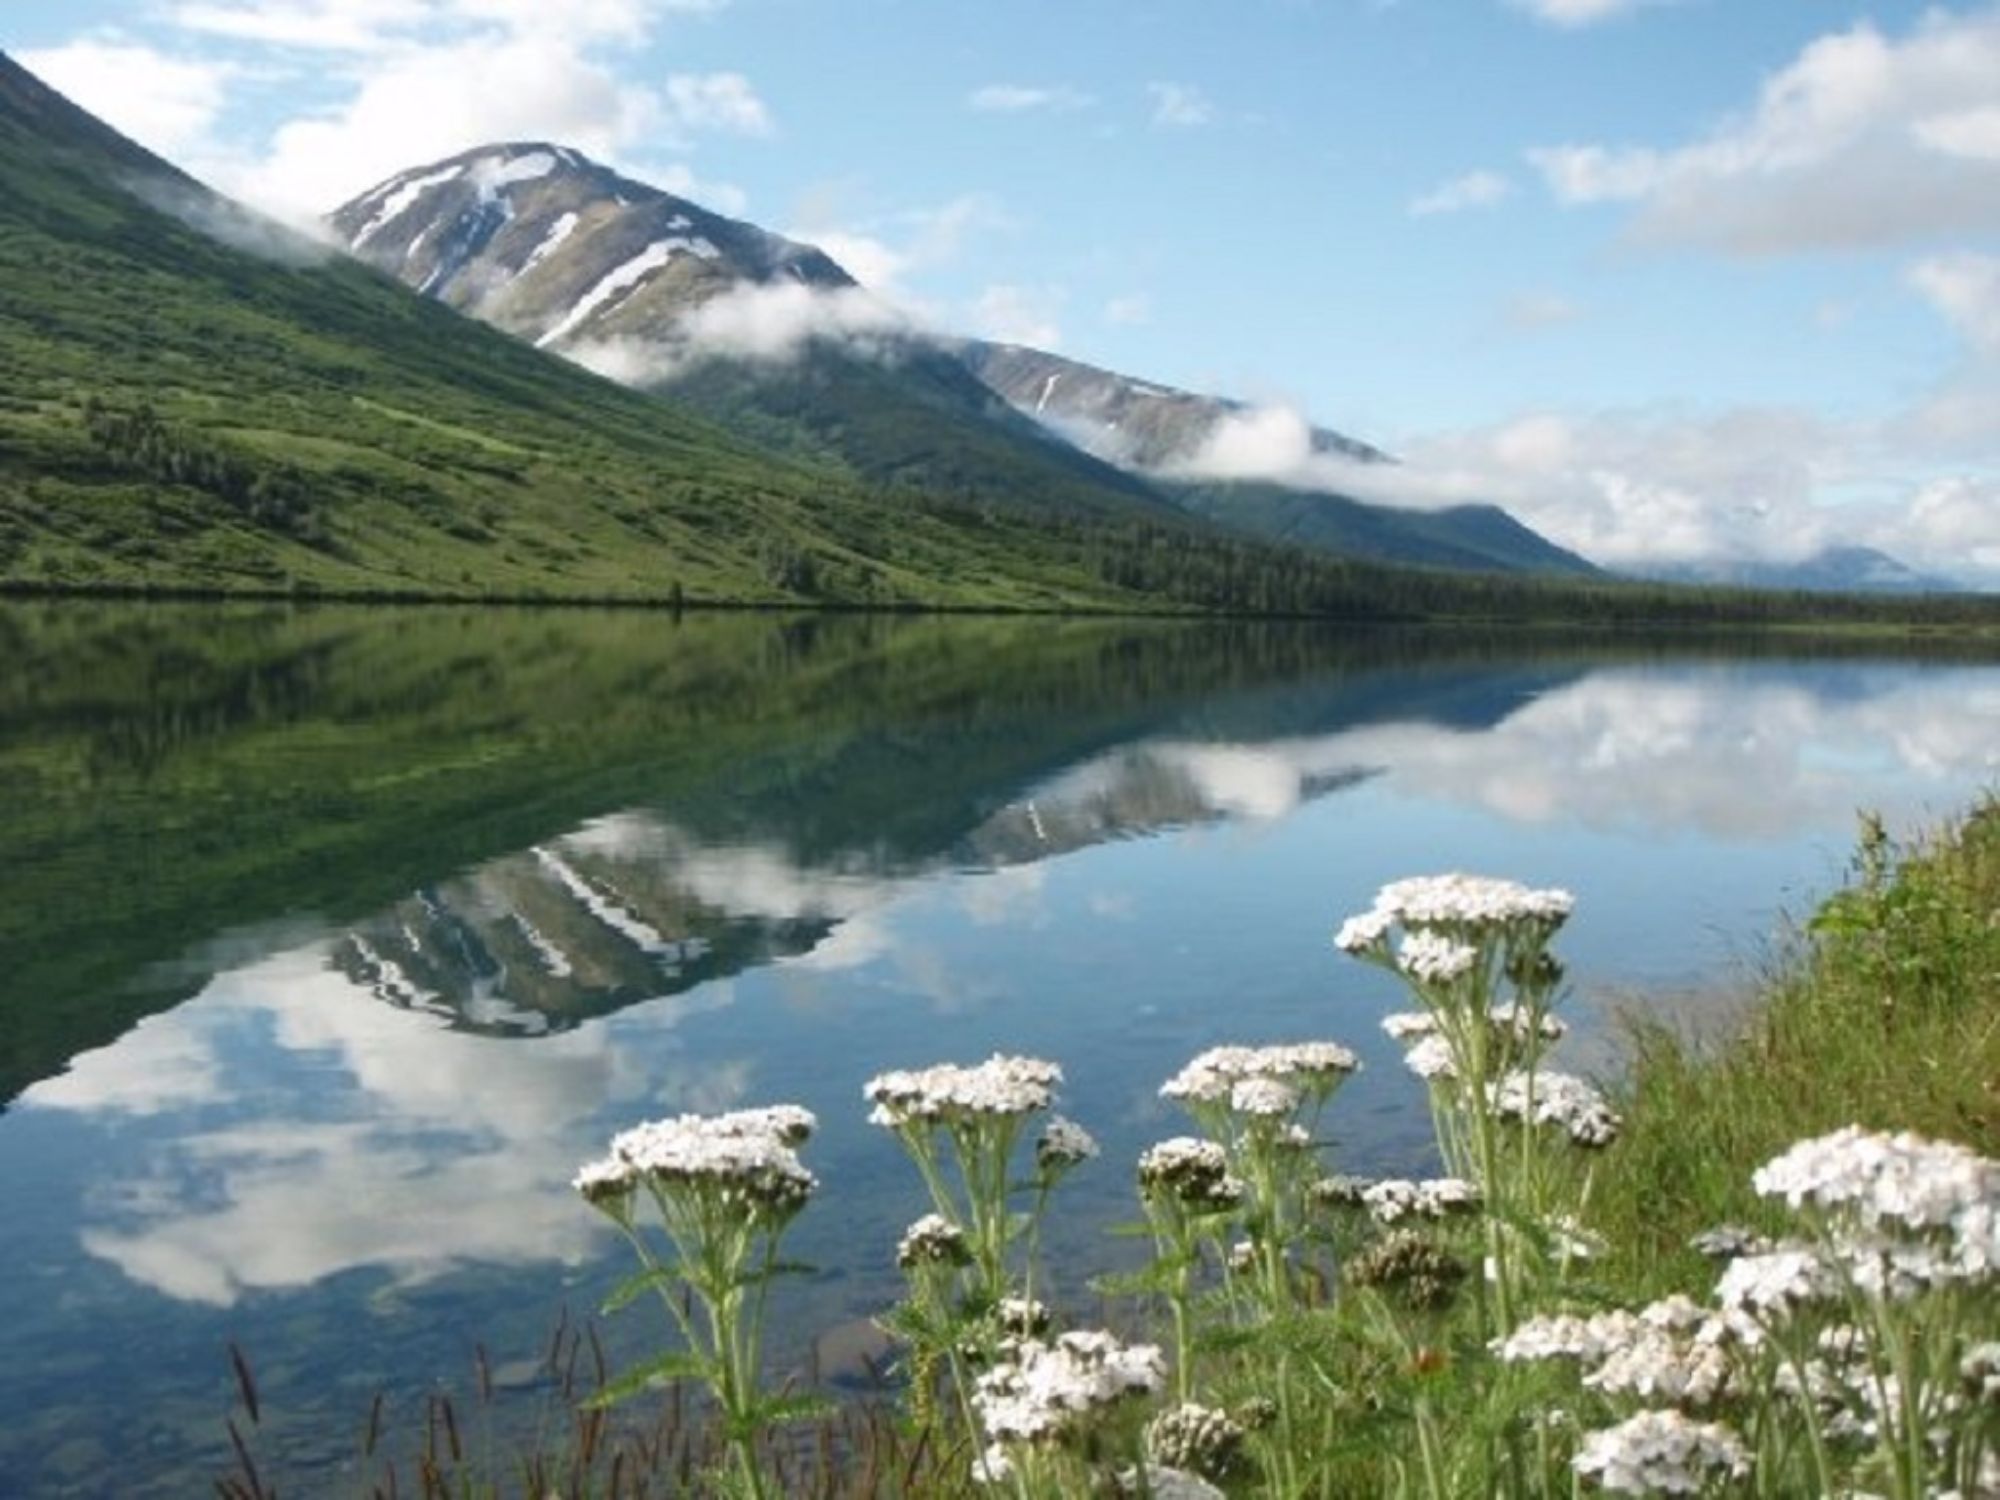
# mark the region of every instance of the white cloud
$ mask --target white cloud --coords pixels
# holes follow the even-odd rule
[[[763,285],[745,282],[707,300],[685,314],[668,340],[614,339],[581,345],[561,352],[595,372],[625,384],[644,385],[672,379],[707,357],[773,364],[795,361],[814,341],[834,342],[867,356],[888,355],[899,338],[914,332],[911,321],[889,304],[864,289],[824,290],[789,281]]]
[[[1166,81],[1155,81],[1147,85],[1147,92],[1153,103],[1151,119],[1154,126],[1162,128],[1192,128],[1211,124],[1215,117],[1214,105],[1199,88],[1188,84]]]
[[[1412,216],[1425,217],[1496,206],[1512,193],[1512,182],[1504,175],[1486,170],[1477,170],[1446,181],[1410,202],[1408,210]]]
[[[1984,106],[1957,112],[1933,116],[1918,121],[1914,128],[1919,141],[1933,150],[1978,161],[2000,161],[2000,106]]]
[[[1571,204],[1627,202],[1638,206],[1631,233],[1641,243],[1698,245],[1747,256],[1878,246],[1938,236],[2000,230],[2000,9],[1990,7],[1968,14],[1932,11],[1906,35],[1894,39],[1867,22],[1817,39],[1764,83],[1751,107],[1695,140],[1678,145],[1621,147],[1569,143],[1529,152],[1556,198]]]
[[[983,338],[1053,350],[1061,346],[1060,314],[1064,295],[1057,289],[1004,284],[986,286],[969,309],[974,332]]]
[[[323,225],[306,224],[294,229],[231,200],[177,179],[136,176],[125,183],[128,190],[159,211],[177,219],[198,232],[232,248],[283,265],[297,267],[323,264],[344,251],[329,228]]]
[[[715,212],[728,216],[741,217],[748,209],[748,194],[735,184],[700,177],[684,161],[658,166],[634,167],[632,175],[670,193],[697,203]]]
[[[1963,252],[1924,259],[1916,263],[1907,274],[1911,285],[1931,303],[1933,307],[1981,351],[2000,356],[2000,256]]]
[[[775,132],[770,110],[741,73],[720,72],[705,75],[679,74],[669,77],[665,87],[665,125],[689,133],[705,131],[767,137]]]
[[[690,146],[702,134],[771,135],[772,112],[744,75],[734,72],[672,74],[657,83],[629,77],[622,53],[645,42],[665,14],[713,9],[712,0],[576,0],[558,7],[532,0],[184,0],[163,10],[160,20],[203,43],[226,42],[229,60],[176,55],[116,37],[86,37],[67,46],[24,55],[23,61],[77,101],[226,191],[290,220],[307,221],[399,170],[488,142],[523,138],[560,140],[608,162]],[[232,80],[252,76],[265,83],[303,78],[308,71],[336,100],[301,110],[257,138],[222,135]]]
[[[166,14],[171,23],[182,29],[232,40],[325,51],[368,52],[394,45],[395,34],[425,16],[425,7],[401,0],[275,0],[258,3],[214,3],[210,0],[174,5]]]
[[[1566,28],[1583,27],[1633,12],[1648,4],[1661,3],[1661,0],[1512,0],[1516,7],[1547,23]]]
[[[1982,576],[2000,586],[2000,477],[1959,477],[1938,480],[1924,486],[1901,515],[1887,519],[1871,533],[1870,540],[1894,554],[1919,557],[1937,568],[1956,574]]]
[[[868,289],[897,304],[913,316],[936,322],[938,311],[904,283],[906,277],[953,263],[973,238],[1008,231],[1014,222],[995,197],[982,193],[966,193],[935,206],[901,211],[851,224],[841,222],[833,202],[810,204],[801,224],[787,231],[790,236],[821,248]]]
[[[279,127],[259,155],[210,172],[223,185],[261,204],[296,214],[321,213],[405,168],[492,141],[527,138],[560,140],[600,159],[614,160],[640,141],[650,142],[671,113],[658,92],[621,81],[613,68],[578,50],[516,37],[475,39],[395,54],[372,66],[346,103],[326,113],[296,117]]]
[[[1482,501],[1499,505],[1551,540],[1612,568],[1719,559],[1797,560],[1836,543],[1871,543],[1912,566],[1999,588],[2000,482],[1990,461],[2000,430],[1993,407],[1983,411],[1986,452],[1955,477],[1912,482],[1937,456],[1908,418],[1879,425],[1841,424],[1788,408],[1529,414],[1492,426],[1414,438],[1400,446],[1401,463],[1365,464],[1311,450],[1311,424],[1295,409],[1279,406],[1245,410],[1219,423],[1197,454],[1169,471],[1178,477],[1268,481],[1422,510]],[[1836,506],[1829,496],[1860,495]]]
[[[167,53],[120,36],[88,37],[53,48],[28,49],[15,54],[17,61],[58,91],[157,154],[171,157],[206,139],[226,105],[228,83],[238,70],[226,61]]]
[[[967,106],[976,112],[1013,114],[1035,112],[1065,113],[1088,107],[1094,102],[1091,95],[1066,85],[1042,86],[999,83],[981,86],[967,96]]]

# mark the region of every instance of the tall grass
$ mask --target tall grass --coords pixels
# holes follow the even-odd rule
[[[1623,1293],[1644,1296],[1691,1283],[1702,1262],[1687,1246],[1692,1235],[1717,1222],[1777,1223],[1750,1188],[1751,1170],[1791,1142],[1853,1123],[1956,1140],[1988,1156],[2000,1155],[2000,798],[1989,798],[1962,820],[1904,845],[1892,841],[1877,818],[1865,817],[1849,885],[1822,904],[1760,996],[1736,1024],[1716,1035],[1636,1019],[1629,1027],[1629,1064],[1616,1091],[1628,1125],[1596,1193],[1594,1216],[1611,1240],[1606,1276]]]

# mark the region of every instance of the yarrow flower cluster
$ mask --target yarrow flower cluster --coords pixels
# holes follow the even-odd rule
[[[1242,1466],[1247,1433],[1244,1427],[1223,1410],[1188,1401],[1162,1412],[1149,1422],[1144,1433],[1147,1455],[1156,1463],[1213,1478],[1224,1478]]]
[[[915,1070],[896,1070],[877,1075],[864,1086],[864,1096],[875,1105],[869,1116],[870,1123],[892,1128],[911,1123],[945,1123],[970,1117],[1019,1117],[1048,1107],[1063,1076],[1059,1065],[1038,1059],[997,1054],[982,1063],[969,1066],[942,1064]]]
[[[1459,1075],[1452,1047],[1445,1037],[1438,1035],[1429,1035],[1423,1037],[1406,1051],[1404,1061],[1407,1068],[1426,1083],[1455,1081]]]
[[[1137,1167],[1141,1194],[1147,1198],[1170,1197],[1192,1208],[1214,1211],[1233,1208],[1243,1200],[1244,1184],[1229,1173],[1227,1156],[1222,1147],[1211,1141],[1181,1135],[1158,1143],[1143,1151]]]
[[[688,1115],[640,1124],[613,1137],[607,1157],[583,1165],[572,1184],[593,1205],[617,1212],[641,1182],[660,1188],[698,1187],[761,1212],[790,1213],[801,1207],[816,1187],[816,1179],[801,1163],[792,1147],[808,1138],[817,1123],[813,1114],[803,1108],[788,1105],[710,1116]]]
[[[1724,1424],[1694,1422],[1676,1411],[1642,1411],[1617,1426],[1589,1433],[1572,1463],[1576,1471],[1609,1492],[1631,1494],[1699,1494],[1718,1479],[1745,1477],[1749,1471],[1749,1455],[1740,1438]]]
[[[1395,1295],[1419,1311],[1441,1308],[1449,1303],[1467,1274],[1466,1265],[1447,1250],[1408,1230],[1395,1230],[1356,1255],[1348,1263],[1347,1274],[1352,1283]]]
[[[1838,1295],[1839,1287],[1832,1268],[1815,1249],[1796,1246],[1780,1246],[1758,1254],[1739,1256],[1726,1267],[1715,1291],[1722,1307],[1764,1317],[1780,1317],[1799,1307]]]
[[[1101,1154],[1099,1144],[1085,1128],[1064,1116],[1051,1116],[1036,1143],[1036,1163],[1046,1173],[1061,1172]]]
[[[1256,1047],[1231,1045],[1211,1048],[1196,1056],[1159,1090],[1163,1097],[1180,1101],[1213,1104],[1229,1102],[1238,1085],[1254,1079],[1285,1085],[1295,1091],[1322,1094],[1360,1067],[1359,1059],[1349,1048],[1333,1042],[1307,1042]]]
[[[1911,1133],[1883,1134],[1853,1126],[1795,1145],[1756,1171],[1751,1184],[1761,1195],[1783,1199],[1793,1209],[1808,1207],[1860,1226],[1886,1225],[1911,1230],[1953,1229],[1982,1209],[1990,1212],[2000,1200],[2000,1165],[1958,1145],[1931,1141]]]
[[[1408,928],[1441,928],[1450,933],[1468,935],[1481,929],[1528,923],[1548,934],[1561,925],[1573,911],[1574,896],[1562,889],[1532,889],[1515,881],[1455,873],[1396,881],[1380,888],[1369,911],[1347,919],[1335,937],[1336,946],[1351,954],[1385,956],[1388,935],[1398,923]]]
[[[1439,1024],[1435,1016],[1427,1012],[1398,1012],[1385,1016],[1381,1022],[1382,1029],[1391,1038],[1400,1042],[1409,1042],[1436,1034]]]
[[[988,1439],[998,1442],[1047,1442],[1069,1434],[1087,1415],[1132,1396],[1150,1394],[1161,1388],[1165,1367],[1161,1349],[1150,1344],[1125,1345],[1106,1331],[1082,1331],[1063,1334],[1049,1342],[1029,1338],[1016,1342],[1001,1361],[978,1378],[971,1400]]]
[[[1449,1177],[1418,1182],[1405,1179],[1384,1179],[1361,1190],[1360,1200],[1377,1222],[1387,1225],[1412,1217],[1436,1220],[1475,1211],[1481,1203],[1481,1195],[1476,1185],[1464,1179]]]
[[[1491,1087],[1489,1103],[1500,1117],[1558,1126],[1566,1131],[1576,1144],[1588,1147],[1603,1147],[1615,1140],[1623,1123],[1601,1094],[1585,1080],[1564,1072],[1514,1070]]]
[[[1229,1107],[1238,1114],[1265,1119],[1281,1119],[1288,1116],[1300,1106],[1300,1094],[1288,1084],[1273,1078],[1257,1076],[1239,1079],[1229,1088]]]
[[[904,1270],[936,1265],[956,1267],[968,1264],[972,1258],[964,1234],[958,1227],[939,1214],[929,1213],[909,1225],[898,1245],[897,1265]]]
[[[1419,930],[1406,935],[1396,953],[1396,964],[1401,973],[1422,984],[1448,985],[1468,974],[1478,962],[1481,953],[1477,947],[1432,931]]]

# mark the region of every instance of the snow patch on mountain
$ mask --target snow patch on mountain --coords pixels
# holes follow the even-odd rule
[[[514,157],[482,157],[471,167],[471,181],[483,201],[491,199],[509,185],[537,180],[548,175],[557,165],[556,155],[547,151],[537,151]]]
[[[357,251],[366,246],[372,238],[414,206],[427,191],[457,178],[464,169],[459,164],[388,186],[372,218],[353,238],[351,247]]]
[[[560,247],[576,229],[581,218],[575,211],[568,211],[559,216],[520,268],[519,275],[523,275],[532,270]]]
[[[565,317],[536,341],[538,347],[546,347],[560,341],[612,300],[635,289],[653,272],[665,266],[678,254],[691,254],[704,259],[716,259],[720,252],[706,239],[675,236],[655,242],[609,272],[583,294]]]

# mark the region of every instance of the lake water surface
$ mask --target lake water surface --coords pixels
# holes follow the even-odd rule
[[[1422,1166],[1430,1130],[1422,1096],[1375,1023],[1396,999],[1382,978],[1333,952],[1329,932],[1388,878],[1459,867],[1572,887],[1581,899],[1566,938],[1580,1061],[1602,1064],[1616,1006],[1718,1009],[1843,866],[1863,806],[1908,829],[1945,818],[2000,779],[2000,667],[1946,654],[1363,632],[1334,627],[73,605],[0,605],[0,1329],[0,1494],[195,1494],[226,1464],[231,1339],[258,1368],[274,1465],[291,1493],[342,1492],[374,1393],[407,1424],[423,1391],[467,1383],[475,1342],[503,1372],[498,1445],[550,1407],[526,1372],[561,1313],[592,1310],[626,1266],[566,1181],[613,1129],[662,1112],[798,1100],[823,1116],[807,1155],[824,1186],[795,1236],[820,1273],[791,1291],[782,1359],[878,1310],[894,1293],[891,1250],[920,1196],[891,1141],[862,1124],[861,1083],[879,1069],[1018,1049],[1063,1062],[1068,1107],[1107,1148],[1074,1179],[1055,1245],[1066,1295],[1119,1256],[1102,1230],[1129,1210],[1129,1163],[1147,1141],[1179,1128],[1153,1090],[1204,1045],[1324,1036],[1354,1044],[1368,1064],[1329,1117],[1354,1170]],[[657,1331],[636,1308],[606,1328],[614,1349],[635,1349]]]

